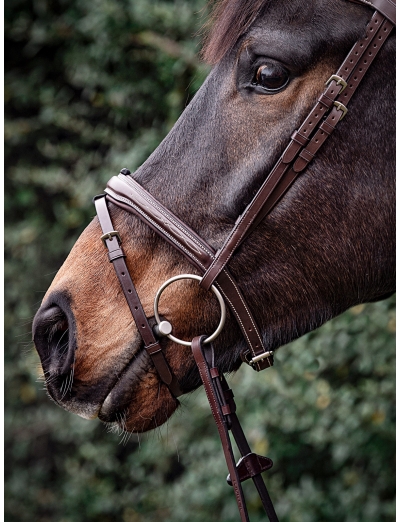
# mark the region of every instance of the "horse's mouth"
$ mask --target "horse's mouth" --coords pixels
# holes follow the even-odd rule
[[[112,354],[103,347],[97,364],[93,367],[82,364],[82,354],[90,343],[87,338],[80,348],[79,337],[76,332],[74,316],[69,301],[69,297],[61,293],[54,293],[37,313],[33,326],[33,338],[41,360],[47,392],[50,398],[63,409],[87,419],[99,418],[102,422],[118,424],[121,429],[128,431],[145,431],[163,423],[175,410],[179,403],[171,394],[168,388],[162,384],[139,335],[134,335],[132,340]],[[150,318],[150,322],[155,322],[155,318]]]
[[[136,390],[140,383],[144,374],[149,371],[149,362],[144,351],[144,343],[142,342],[135,355],[121,373],[113,384],[100,407],[98,414],[98,418],[102,421],[108,423],[116,422],[120,423],[121,419],[125,417],[127,409],[134,399]]]
[[[75,381],[66,393],[61,393],[62,383],[59,377],[46,383],[47,394],[59,406],[68,411],[86,419],[98,419],[108,424],[115,423],[122,429],[126,429],[125,421],[129,407],[135,400],[137,390],[143,379],[144,373],[149,371],[149,363],[143,348],[139,346],[135,355],[125,367],[108,384],[104,380],[89,387],[85,386],[81,388],[79,382]],[[105,398],[99,400],[99,395]]]

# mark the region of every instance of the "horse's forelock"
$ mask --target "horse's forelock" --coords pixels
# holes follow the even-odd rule
[[[208,24],[210,28],[206,38],[202,53],[202,58],[209,64],[214,65],[220,61],[223,57],[233,46],[242,34],[246,32],[261,10],[268,2],[268,0],[219,0],[214,5],[210,19]]]

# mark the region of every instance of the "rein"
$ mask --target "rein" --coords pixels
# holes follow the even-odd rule
[[[142,337],[145,347],[161,379],[168,387],[174,397],[182,395],[177,378],[171,371],[160,344],[160,337],[165,335],[175,342],[190,346],[201,377],[220,437],[229,472],[227,480],[234,490],[242,522],[249,520],[241,482],[251,477],[254,482],[270,522],[279,521],[260,473],[273,467],[270,459],[252,453],[236,415],[233,395],[223,375],[215,365],[212,341],[223,327],[225,316],[225,301],[237,320],[247,345],[240,358],[258,372],[273,365],[273,353],[264,347],[261,333],[241,291],[230,272],[227,265],[239,246],[276,205],[299,175],[313,159],[348,111],[347,105],[395,25],[395,0],[349,0],[355,3],[367,5],[376,9],[366,28],[365,35],[356,42],[336,73],[327,80],[325,89],[301,126],[292,134],[290,142],[255,196],[235,224],[222,246],[217,252],[159,202],[131,177],[129,169],[122,169],[119,175],[110,179],[104,193],[93,198],[103,234],[101,238],[108,251],[108,256],[114,267],[138,330]],[[188,259],[203,277],[187,274],[173,278],[164,283],[157,293],[154,312],[158,325],[152,329],[146,316],[127,267],[119,233],[114,230],[107,205],[108,201],[137,216]],[[192,342],[182,341],[171,335],[172,326],[158,316],[158,300],[164,288],[179,278],[197,279],[203,288],[212,290],[218,298],[221,308],[221,320],[216,332],[209,337],[203,336],[195,337]],[[233,434],[242,458],[235,464],[229,431]]]

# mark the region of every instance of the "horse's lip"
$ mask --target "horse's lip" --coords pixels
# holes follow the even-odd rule
[[[115,385],[110,391],[103,402],[99,410],[97,415],[100,420],[104,422],[112,422],[114,421],[113,417],[118,413],[118,409],[116,409],[113,403],[113,393]]]
[[[115,421],[109,418],[119,412],[117,407],[114,412],[110,406],[114,391],[118,387],[121,382],[125,382],[125,377],[127,373],[131,372],[131,378],[133,373],[138,373],[137,368],[142,368],[146,365],[146,361],[144,351],[144,343],[140,338],[134,340],[127,349],[133,354],[125,366],[107,383],[98,383],[98,387],[93,392],[93,396],[88,396],[87,391],[85,397],[81,397],[79,393],[75,390],[74,396],[61,399],[56,391],[55,383],[51,382],[46,387],[49,397],[57,404],[64,409],[87,419],[93,419],[98,418],[102,421],[109,422]],[[98,397],[100,387],[104,390],[105,399],[103,393]],[[143,360],[142,364],[137,365],[138,360]],[[132,372],[134,366],[139,366]],[[120,417],[115,419],[120,421]],[[137,387],[134,384],[133,388]]]
[[[144,348],[144,344],[142,340],[141,344],[135,354],[126,366],[113,384],[99,408],[97,417],[104,422],[111,422],[120,421],[121,417],[121,413],[124,409],[124,405],[127,406],[134,395],[134,391],[137,385],[140,384],[140,376],[143,372],[148,370],[147,360]]]
[[[134,355],[129,362],[124,368],[108,392],[99,409],[98,414],[98,418],[104,422],[120,422],[121,418],[121,412],[124,408],[119,402],[118,398],[122,395],[129,396],[129,403],[132,398],[137,385],[140,384],[140,377],[143,373],[148,371],[151,364],[147,355],[145,348],[145,343],[141,337],[139,343],[133,351]],[[152,317],[148,317],[148,322],[152,328],[156,323],[156,319],[153,315]],[[161,316],[163,320],[165,318]],[[132,379],[130,384],[130,379]]]

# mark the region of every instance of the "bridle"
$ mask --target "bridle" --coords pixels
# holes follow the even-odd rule
[[[159,317],[157,307],[159,298],[164,288],[179,278],[198,279],[201,287],[212,290],[217,296],[221,305],[222,317],[216,333],[208,339],[204,336],[195,337],[190,344],[220,436],[229,471],[228,482],[233,486],[242,522],[249,520],[241,484],[245,479],[252,478],[271,522],[278,520],[263,480],[261,473],[272,466],[272,460],[252,453],[236,416],[233,395],[223,375],[214,364],[214,352],[211,342],[223,327],[225,301],[237,320],[247,345],[241,354],[241,359],[258,372],[273,365],[273,353],[264,347],[261,334],[251,311],[246,302],[227,265],[239,246],[276,205],[299,175],[313,159],[348,111],[347,106],[373,61],[395,25],[395,0],[349,0],[353,2],[373,7],[375,11],[367,26],[365,35],[356,42],[336,73],[327,80],[326,87],[313,108],[298,130],[294,131],[288,145],[251,202],[236,222],[221,248],[217,252],[185,224],[159,202],[131,177],[128,169],[122,169],[119,175],[110,179],[103,195],[95,196],[94,201],[103,234],[101,238],[108,250],[108,256],[114,267],[138,330],[142,337],[146,351],[149,355],[161,379],[168,387],[174,397],[182,395],[177,378],[171,371],[160,344],[160,336],[166,335],[176,342],[186,344],[171,335],[171,325]],[[151,327],[146,316],[127,267],[119,233],[114,230],[108,209],[107,200],[137,216],[189,260],[201,273],[203,277],[186,274],[168,280],[157,293],[155,306],[156,328]],[[231,430],[242,457],[236,466],[229,434]]]

